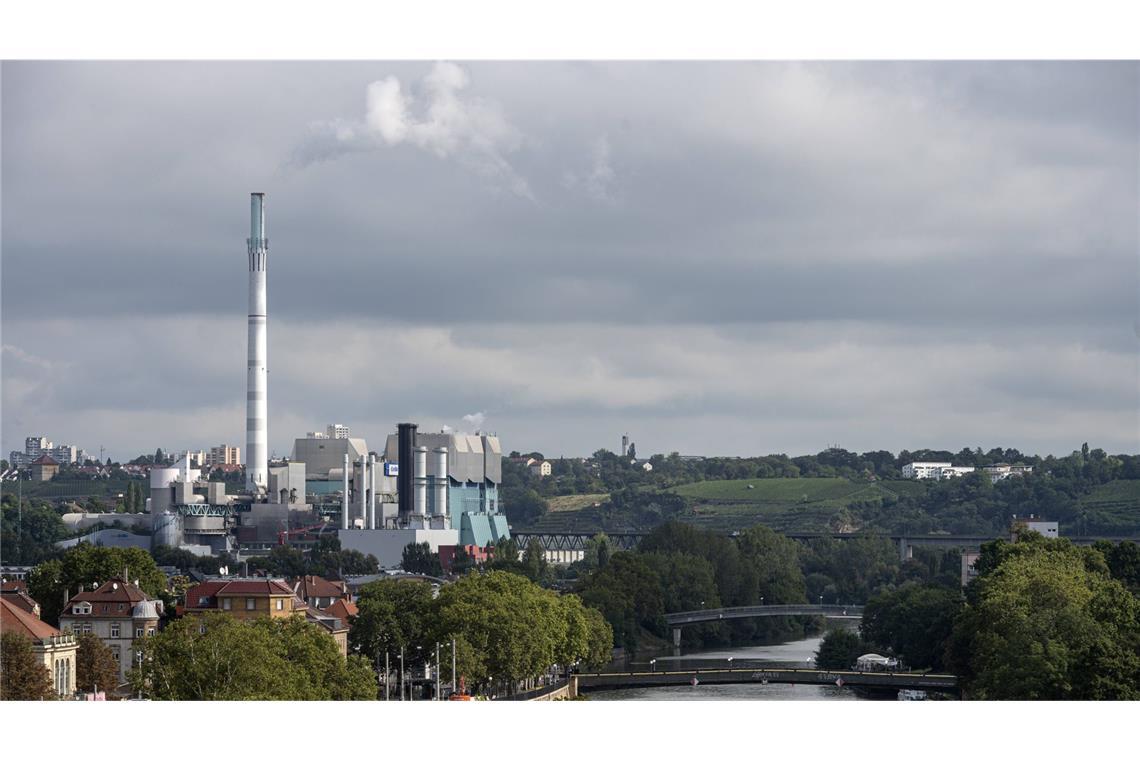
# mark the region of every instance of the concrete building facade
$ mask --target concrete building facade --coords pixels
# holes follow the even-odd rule
[[[151,599],[135,584],[117,576],[91,591],[82,591],[69,599],[60,618],[61,629],[73,633],[93,633],[108,646],[119,667],[121,685],[126,683],[128,674],[134,663],[134,642],[157,632],[159,619],[163,611],[163,601]]]

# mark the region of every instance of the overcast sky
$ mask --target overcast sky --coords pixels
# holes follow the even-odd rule
[[[4,455],[35,433],[118,458],[165,449],[244,443],[248,193],[266,192],[269,236],[269,448],[287,455],[293,438],[339,421],[377,450],[398,421],[497,431],[505,448],[581,456],[631,436],[641,454],[809,454],[834,443],[853,450],[1013,446],[1034,453],[1066,454],[1085,441],[1118,453],[1140,451],[1138,212],[1140,205],[1140,70],[1135,63],[862,64],[418,63],[4,63],[2,70],[2,431]]]

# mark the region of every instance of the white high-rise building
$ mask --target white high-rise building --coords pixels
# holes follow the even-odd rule
[[[326,430],[326,437],[329,439],[346,439],[350,437],[350,431],[348,426],[343,425],[336,423],[327,425]]]

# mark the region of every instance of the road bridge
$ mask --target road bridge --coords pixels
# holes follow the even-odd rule
[[[952,675],[908,672],[875,672],[781,668],[724,667],[707,669],[637,672],[581,673],[574,676],[578,693],[596,690],[676,686],[705,684],[756,684],[779,683],[828,685],[888,689],[915,689],[940,692],[957,693],[959,689],[957,677]]]
[[[798,604],[800,605],[761,605],[695,610],[667,614],[663,617],[672,631],[674,647],[681,647],[681,630],[683,626],[709,622],[716,622],[725,620],[767,617],[808,616],[819,616],[842,619],[862,619],[863,606],[849,605]]]

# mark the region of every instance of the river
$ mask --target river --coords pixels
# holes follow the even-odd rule
[[[600,691],[588,693],[587,698],[591,701],[610,701],[747,700],[751,701],[856,700],[861,698],[849,689],[830,685],[799,684],[699,684],[695,686],[677,686]],[[692,652],[679,658],[658,656],[656,662],[657,669],[691,669],[723,665],[728,657],[732,657],[737,665],[753,662],[790,667],[812,667],[810,662],[819,646],[822,637],[816,636],[781,644]],[[644,669],[644,664],[635,662],[632,669]]]

